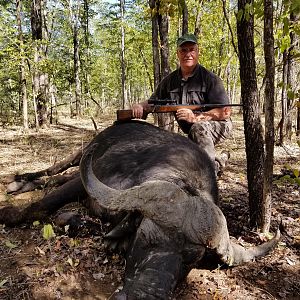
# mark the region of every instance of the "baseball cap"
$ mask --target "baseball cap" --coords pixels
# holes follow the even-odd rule
[[[177,43],[177,47],[179,47],[183,44],[187,42],[191,42],[197,44],[198,44],[197,39],[197,37],[193,34],[186,34],[182,35],[182,36],[178,38]]]

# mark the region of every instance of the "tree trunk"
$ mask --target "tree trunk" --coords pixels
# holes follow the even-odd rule
[[[197,4],[197,10],[195,24],[194,29],[194,33],[198,38],[201,32],[201,22],[202,10],[202,6],[203,0],[199,0]]]
[[[160,81],[161,80],[160,73],[161,66],[160,65],[159,45],[159,41],[158,20],[158,15],[156,11],[157,9],[156,4],[156,0],[149,0],[149,5],[151,10],[152,20],[152,48],[153,58],[154,78],[154,88],[156,88]]]
[[[246,4],[252,6],[254,1],[248,0],[238,0],[238,10],[243,12],[242,17],[237,19],[238,47],[240,64],[241,96],[243,107],[244,126],[246,147],[247,169],[247,173],[249,196],[250,220],[250,225],[253,227],[261,227],[263,200],[263,178],[264,156],[264,149],[263,132],[260,117],[257,85],[254,40],[254,16],[250,13],[245,15],[245,8]]]
[[[158,17],[158,21],[160,38],[161,48],[160,46],[161,66],[161,78],[163,78],[170,74],[171,71],[169,61],[169,45],[168,41],[169,31],[169,18],[166,12],[163,14],[159,14]],[[158,114],[158,126],[161,128],[166,129],[164,130],[174,131],[174,118],[173,114],[168,113],[164,113],[162,114]]]
[[[295,81],[296,81],[294,73],[295,71],[295,63],[294,58],[296,39],[295,32],[290,31],[289,36],[291,45],[288,49],[284,50],[283,56],[282,85],[281,104],[282,112],[282,116],[278,126],[279,128],[279,145],[283,145],[285,139],[291,140],[292,133],[292,129],[293,107],[294,101],[293,97],[290,97],[290,91],[291,93],[295,92]],[[290,15],[290,22],[289,26],[293,27],[298,18],[293,12]]]
[[[28,122],[28,107],[27,90],[26,85],[25,64],[25,57],[24,48],[23,35],[22,26],[21,15],[22,7],[21,9],[22,4],[22,0],[17,0],[16,3],[16,9],[17,23],[18,31],[19,47],[21,60],[20,65],[20,103],[22,104],[23,110],[23,125],[25,130],[28,130],[29,127]]]
[[[149,0],[149,5],[152,12],[152,47],[153,55],[154,77],[154,89],[155,89],[163,77],[169,74],[170,70],[169,61],[168,33],[168,17],[162,15],[158,13],[160,6],[160,0]],[[157,123],[159,127],[163,128],[168,129],[168,124],[170,124],[170,118],[169,114],[154,114],[155,123]],[[159,43],[159,37],[160,39],[160,46]]]
[[[275,83],[274,85],[275,77],[275,66],[274,47],[273,24],[273,0],[264,0],[264,52],[266,68],[265,81],[265,132],[266,154],[264,168],[264,193],[262,206],[261,219],[259,223],[263,232],[268,232],[270,227],[271,215],[272,191],[273,168],[274,158],[274,123]]]
[[[56,86],[52,83],[50,83],[49,93],[50,99],[50,109],[51,107],[50,116],[50,124],[56,124],[58,123],[58,119],[57,102],[56,95],[57,91]]]
[[[284,50],[283,57],[282,77],[282,82],[281,101],[281,119],[278,126],[279,126],[279,139],[278,144],[282,146],[284,142],[287,113],[287,79],[288,67],[287,50]]]
[[[79,0],[76,6],[74,15],[73,16],[74,21],[73,26],[73,37],[74,57],[74,68],[75,88],[75,96],[76,114],[77,116],[81,116],[81,89],[80,70],[80,66],[79,45],[79,35],[78,37],[79,31],[79,20],[80,2]]]
[[[34,60],[33,87],[34,101],[36,104],[37,114],[38,118],[37,122],[37,126],[49,126],[48,114],[47,99],[48,75],[47,74],[39,70],[39,66],[45,55],[42,44],[44,27],[44,23],[45,21],[43,17],[44,15],[43,11],[45,4],[43,0],[36,0],[32,1],[31,8],[31,22],[32,36],[34,44]]]
[[[181,0],[180,2],[181,6],[182,16],[182,34],[184,34],[188,33],[188,9],[186,3],[186,1],[185,0]]]
[[[291,45],[288,50],[287,63],[287,69],[288,67],[287,74],[287,85],[289,90],[293,93],[295,92],[296,81],[297,81],[295,74],[295,61],[294,57],[295,51],[295,47],[297,38],[294,31],[290,31],[290,39]],[[292,133],[293,110],[294,99],[288,93],[287,96],[287,108],[286,129],[286,135],[289,141],[291,141]],[[290,20],[291,26],[293,26],[297,20],[296,15],[292,12],[290,15]]]
[[[169,17],[166,15],[159,15],[158,18],[159,32],[160,38],[160,42],[161,68],[161,78],[163,78],[170,74],[171,71],[169,61],[169,45],[168,41],[169,29]]]
[[[122,108],[124,109],[128,102],[127,98],[126,83],[126,71],[125,52],[125,37],[124,20],[125,4],[125,0],[120,0],[121,23],[121,68],[122,72],[121,76],[122,86]]]
[[[299,136],[300,134],[300,108],[298,104],[297,106],[297,116],[296,125],[297,123],[296,128],[296,135]]]

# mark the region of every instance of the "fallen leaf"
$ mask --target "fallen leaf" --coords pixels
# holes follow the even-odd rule
[[[294,266],[296,263],[292,260],[287,257],[285,258],[288,264]]]
[[[14,244],[8,240],[5,242],[5,244],[8,248],[13,249],[17,247],[18,246]]]
[[[48,224],[44,225],[44,226],[42,230],[43,234],[43,238],[47,240],[51,239],[51,238],[55,237],[55,234],[53,228],[51,224]]]
[[[1,281],[0,282],[0,289],[3,288],[4,288],[4,286],[8,281],[9,280],[5,279]]]
[[[40,222],[38,221],[34,221],[33,224],[33,226],[37,227],[36,226],[40,225]]]

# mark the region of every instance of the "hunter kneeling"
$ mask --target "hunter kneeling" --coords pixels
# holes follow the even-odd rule
[[[134,118],[143,118],[144,112],[151,101],[158,99],[170,99],[178,104],[192,105],[213,104],[225,105],[229,104],[229,99],[220,78],[216,75],[206,69],[198,63],[199,55],[199,49],[196,36],[192,34],[186,34],[177,39],[177,56],[180,64],[179,68],[167,76],[161,81],[153,94],[148,101],[132,105],[132,114]],[[226,158],[216,158],[214,145],[223,141],[230,135],[232,128],[232,123],[230,119],[231,111],[230,106],[212,108],[201,112],[195,112],[191,109],[185,108],[181,108],[176,111],[175,116],[179,126],[184,133],[188,134],[188,137],[196,143],[207,152],[209,156],[216,165],[216,174],[221,169],[223,162]]]

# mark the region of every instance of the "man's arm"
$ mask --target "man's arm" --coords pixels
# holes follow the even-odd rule
[[[178,120],[182,120],[186,121],[190,123],[195,123],[203,121],[215,120],[218,121],[225,120],[229,118],[230,118],[231,112],[231,111],[230,107],[224,107],[220,108],[214,108],[206,112],[196,113],[195,113],[191,110],[186,108],[180,109],[176,112],[176,116]]]
[[[164,113],[171,112],[177,114],[177,120],[184,120],[187,122],[192,123],[210,120],[224,120],[230,117],[230,113],[231,111],[229,107],[236,106],[243,106],[239,104],[218,104],[186,105],[178,104],[180,105],[157,104],[150,104],[148,100],[139,104],[134,104],[134,114],[133,109],[123,110],[117,110],[117,121],[125,121],[130,120],[136,118],[146,119],[149,113]],[[206,112],[203,112],[205,109],[210,108],[210,110]]]

